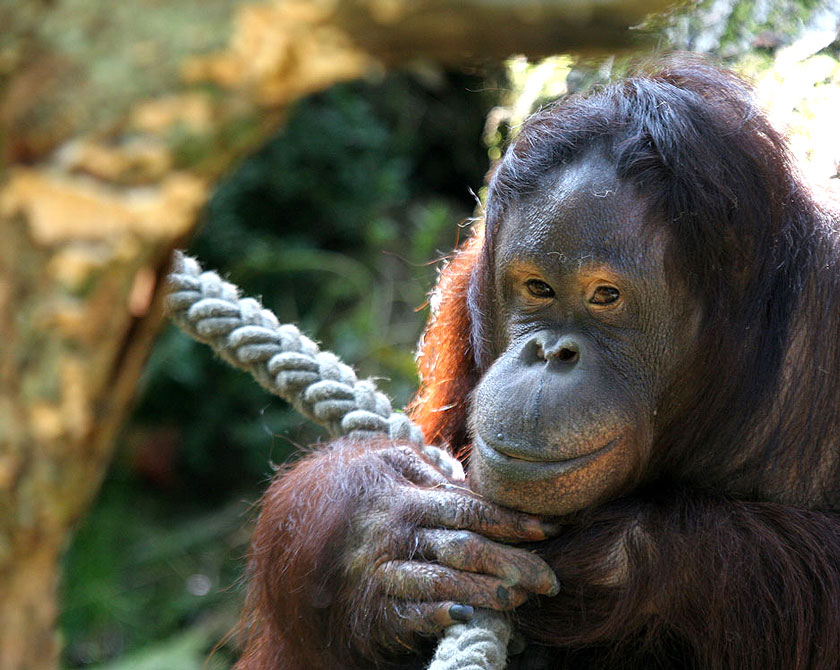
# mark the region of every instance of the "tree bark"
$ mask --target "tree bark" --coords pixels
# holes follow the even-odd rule
[[[0,245],[0,670],[37,670],[56,667],[59,647],[55,637],[57,563],[71,530],[87,509],[108,464],[115,435],[130,406],[135,386],[160,320],[159,287],[171,250],[186,240],[216,178],[276,130],[290,101],[326,86],[420,56],[453,62],[465,55],[499,58],[512,51],[536,53],[628,44],[630,35],[623,29],[664,5],[663,0],[567,2],[379,0],[338,0],[270,2],[191,0],[150,5],[140,0],[106,4],[84,0],[13,0],[0,9],[0,223],[3,241]]]

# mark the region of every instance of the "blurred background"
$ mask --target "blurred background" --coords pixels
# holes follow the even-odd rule
[[[296,457],[299,447],[325,438],[318,428],[160,319],[160,285],[172,248],[183,247],[234,283],[378,383],[400,408],[417,386],[413,355],[437,270],[479,213],[485,174],[525,116],[550,99],[611,80],[643,52],[677,49],[705,53],[754,80],[760,97],[815,181],[830,186],[840,162],[840,6],[814,0],[714,0],[683,4],[614,2],[568,5],[556,2],[369,2],[129,2],[116,6],[79,0],[9,1],[0,18],[10,29],[0,36],[0,217],[4,239],[0,255],[0,670],[51,668],[114,670],[228,669],[237,654],[233,629],[242,603],[244,559],[256,503],[276,468]]]

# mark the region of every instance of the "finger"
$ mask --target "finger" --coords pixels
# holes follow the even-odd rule
[[[421,450],[423,457],[430,461],[436,469],[444,473],[451,481],[465,482],[465,474],[462,463],[447,451],[439,447],[428,445],[424,445]]]
[[[434,487],[451,484],[445,475],[410,447],[406,445],[395,445],[382,450],[379,456],[412,483],[425,487]]]
[[[410,561],[386,561],[377,568],[377,576],[387,595],[410,600],[431,602],[438,601],[453,601],[473,606],[497,610],[507,610],[515,608],[527,600],[527,593],[518,587],[505,585],[501,579],[483,574],[460,571],[441,565]]]
[[[553,596],[559,591],[559,584],[553,571],[543,560],[527,551],[493,542],[482,536],[469,531],[453,531],[433,529],[421,529],[417,534],[417,546],[421,556],[427,560],[433,560],[457,570],[488,574],[500,578],[505,586],[516,586],[531,592]]]
[[[505,509],[481,499],[465,490],[416,488],[406,491],[407,504],[418,513],[420,525],[431,527],[441,527],[453,529],[468,529],[492,539],[506,542],[539,541],[556,534],[559,529],[555,523],[543,521],[536,517]]]
[[[472,606],[451,602],[417,602],[395,601],[394,611],[401,623],[401,628],[406,631],[422,635],[437,635],[450,626],[471,620],[474,614],[474,610]]]

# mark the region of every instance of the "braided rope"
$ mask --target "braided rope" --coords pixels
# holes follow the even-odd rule
[[[353,370],[330,352],[320,351],[318,345],[290,324],[280,324],[276,316],[253,298],[240,298],[238,287],[222,280],[216,272],[203,272],[198,261],[176,251],[172,269],[167,279],[169,291],[165,301],[166,310],[174,322],[191,337],[208,345],[228,363],[249,373],[268,391],[288,401],[305,416],[322,425],[334,436],[345,435],[362,439],[375,435],[387,434],[391,439],[410,443],[450,478],[464,480],[464,472],[459,462],[444,450],[424,443],[422,431],[402,413],[392,411],[390,400],[376,388],[371,380],[359,380]],[[505,617],[490,611],[477,611],[471,622],[450,626],[439,644],[428,670],[503,670],[511,628]]]
[[[438,644],[434,657],[427,670],[474,670],[503,669],[506,663],[507,647],[511,634],[510,625],[505,618],[489,610],[477,610],[471,622],[449,626]]]

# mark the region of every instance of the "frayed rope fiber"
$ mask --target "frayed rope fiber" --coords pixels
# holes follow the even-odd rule
[[[263,388],[289,402],[306,417],[326,427],[331,435],[363,438],[384,434],[395,440],[411,443],[439,468],[453,479],[464,479],[464,474],[459,462],[442,449],[425,444],[421,430],[403,414],[392,410],[390,399],[376,389],[371,380],[359,380],[353,370],[330,352],[324,352],[292,324],[280,324],[276,316],[253,298],[240,298],[239,289],[212,271],[204,272],[198,261],[176,251],[169,278],[165,304],[168,314],[181,329],[193,338],[208,345],[227,362],[250,373]],[[511,630],[506,617],[492,611],[478,610],[470,622],[449,626],[439,644],[427,670],[504,670],[506,662],[506,652]]]

